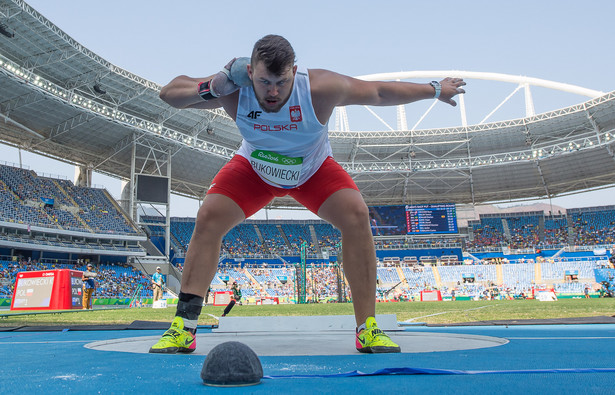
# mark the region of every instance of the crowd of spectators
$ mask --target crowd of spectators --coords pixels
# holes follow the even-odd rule
[[[123,264],[119,264],[113,265],[106,264],[98,266],[96,281],[97,285],[95,296],[99,298],[130,298],[138,291],[137,297],[144,298],[152,297],[151,280],[141,272],[129,265]]]
[[[306,268],[306,274],[307,278],[306,283],[307,299],[314,301],[326,301],[337,300],[338,296],[338,268],[334,266],[322,265],[312,265],[308,268]],[[349,287],[344,282],[342,278],[342,285],[345,289],[343,290],[349,299],[351,298]]]
[[[422,236],[399,234],[391,236],[384,231],[377,233],[374,242],[378,250],[446,248],[462,248],[471,252],[484,252],[507,248],[511,250],[545,249],[550,247],[561,248],[569,244],[587,246],[615,244],[615,207],[599,211],[580,211],[578,213],[542,216],[533,214],[513,216],[509,214],[500,217],[493,214],[468,222],[468,235],[452,235]],[[339,247],[341,240],[340,232],[328,223],[290,223],[283,221],[278,223],[274,221],[266,223],[247,222],[239,225],[228,233],[223,239],[221,253],[231,257],[258,258],[268,256],[298,256],[304,241],[307,246],[307,253],[311,256],[333,251]],[[185,251],[194,227],[194,222],[182,217],[181,221],[171,221],[172,240],[180,240],[180,248]],[[394,223],[391,217],[395,212],[381,207],[373,208],[371,215],[384,223]],[[377,225],[382,228],[397,225]]]
[[[615,206],[602,209],[572,209],[566,214],[544,216],[542,222],[540,217],[535,215],[506,216],[498,217],[489,216],[478,221],[470,221],[469,226],[471,233],[470,239],[466,244],[466,248],[473,250],[479,250],[485,247],[500,247],[505,246],[511,249],[547,248],[553,246],[561,247],[571,244],[578,246],[587,246],[610,245],[615,244]],[[508,234],[504,228],[504,222],[507,226]]]
[[[555,246],[559,246],[568,244],[568,230],[567,221],[566,217],[562,216],[556,217],[551,216],[549,217],[545,217],[544,228],[545,226],[544,240],[543,245],[547,247],[557,245]]]
[[[540,244],[539,229],[539,217],[535,216],[521,216],[519,217],[511,217],[506,219],[510,232],[510,238],[509,247],[512,249],[523,249],[532,248]]]
[[[152,298],[152,291],[147,276],[130,265],[123,263],[107,263],[94,265],[94,271],[98,274],[95,279],[96,285],[95,298],[130,298],[138,291],[137,297],[144,298]],[[17,274],[26,271],[52,270],[57,269],[86,270],[86,262],[79,260],[72,262],[41,262],[35,259],[14,259],[0,260],[0,284],[2,285],[0,297],[12,297]]]
[[[502,228],[493,225],[492,223],[487,223],[482,221],[477,224],[475,223],[471,225],[472,231],[472,236],[465,246],[468,248],[495,247],[499,247],[505,244],[505,239]]]
[[[419,300],[421,291],[439,289],[444,297],[453,295],[478,299],[527,298],[535,287],[545,287],[534,284],[535,264],[542,264],[528,261],[512,264],[501,260],[503,283],[496,286],[495,269],[485,266],[452,267],[448,266],[425,267],[418,265],[411,266],[383,265],[378,266],[378,297],[383,300]],[[231,282],[238,281],[249,304],[260,299],[279,297],[289,302],[296,294],[295,267],[268,267],[264,265],[243,266],[226,265],[219,268],[212,286],[212,290],[226,290]],[[149,278],[128,264],[96,264],[93,270],[97,273],[95,298],[130,298],[135,295],[139,298],[152,298],[152,292]],[[595,270],[604,267],[603,261],[567,261],[563,259],[549,259],[542,262],[543,281],[548,281],[560,293],[578,293],[588,287],[594,289],[592,283],[587,281]],[[338,300],[338,280],[342,285],[345,298],[351,301],[351,293],[342,270],[334,265],[320,264],[306,266],[306,297],[309,302],[329,302]],[[13,260],[0,260],[0,283],[3,289],[0,296],[10,298],[17,273],[24,271],[58,269],[71,269],[85,271],[85,261],[66,263],[42,263],[36,260],[27,259]],[[563,270],[577,269],[582,281],[563,280]],[[439,286],[433,271],[438,271],[441,282]],[[468,273],[474,274],[471,281],[464,281]]]
[[[596,211],[580,212],[571,214],[571,218],[573,225],[574,241],[576,245],[590,245],[615,244],[615,210],[600,210]]]
[[[252,224],[247,224],[240,224],[232,229],[224,236],[222,244],[222,250],[223,254],[229,257],[244,257],[248,256],[252,258],[260,258],[266,256],[267,253],[259,241],[258,236]]]

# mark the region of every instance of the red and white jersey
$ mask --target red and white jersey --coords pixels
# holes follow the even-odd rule
[[[252,86],[245,87],[240,90],[237,112],[236,123],[243,137],[242,145],[236,153],[248,159],[253,168],[266,183],[280,188],[291,188],[301,185],[316,172],[327,157],[333,155],[328,137],[328,124],[321,124],[315,114],[312,102],[309,78],[307,70],[298,69],[294,81],[292,92],[288,101],[278,112],[270,113],[263,111],[257,100]]]

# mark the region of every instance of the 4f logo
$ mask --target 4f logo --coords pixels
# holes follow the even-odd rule
[[[301,110],[300,106],[292,106],[288,109],[290,109],[290,118],[292,122],[300,122],[302,121],[302,117]]]
[[[246,116],[249,118],[255,120],[262,114],[262,111],[252,111]]]

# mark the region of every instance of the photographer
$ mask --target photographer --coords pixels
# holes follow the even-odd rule
[[[221,317],[225,317],[231,310],[235,304],[241,300],[242,294],[240,289],[236,281],[234,281],[232,285],[231,289],[233,293],[232,299],[226,307]]]

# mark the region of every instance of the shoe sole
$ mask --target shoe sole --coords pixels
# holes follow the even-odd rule
[[[358,351],[362,353],[401,353],[401,349],[402,348],[398,347],[397,347],[375,346],[377,347],[371,347],[357,348],[357,352]]]
[[[184,353],[186,354],[194,352],[196,350],[195,348],[191,349],[187,348],[169,347],[170,348],[158,349],[150,348],[149,353],[156,353],[169,354]]]

